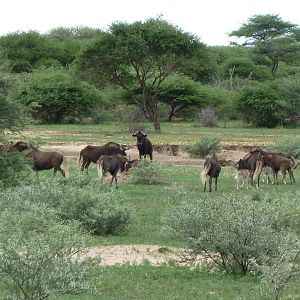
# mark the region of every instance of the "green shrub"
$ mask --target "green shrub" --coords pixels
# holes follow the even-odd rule
[[[16,186],[27,182],[31,180],[30,174],[32,173],[31,168],[28,164],[29,163],[28,158],[23,155],[19,153],[13,152],[2,152],[0,155],[0,188],[6,188],[12,186]]]
[[[182,149],[187,152],[192,156],[204,158],[206,155],[210,154],[214,154],[220,151],[221,150],[220,139],[216,137],[205,136],[207,137],[200,138],[195,144],[191,145],[184,145],[183,144]]]
[[[114,234],[118,233],[125,229],[132,221],[132,214],[127,208],[122,205],[122,195],[116,191],[103,190],[99,188],[94,191],[90,190],[79,189],[75,187],[69,187],[64,189],[64,195],[58,208],[59,214],[63,219],[70,220],[79,220],[87,230],[92,233],[101,235]]]
[[[300,139],[298,138],[292,138],[290,139],[278,142],[271,147],[272,150],[280,152],[284,152],[289,154],[295,158],[300,159]]]
[[[239,195],[231,194],[213,197],[205,195],[193,202],[190,200],[185,202],[180,206],[173,209],[165,218],[165,231],[172,236],[176,236],[183,240],[193,252],[193,254],[204,254],[211,258],[215,264],[229,273],[241,273],[245,274],[257,270],[253,263],[254,262],[260,265],[264,261],[266,257],[273,257],[278,254],[282,245],[285,244],[285,237],[289,232],[294,233],[298,225],[290,224],[286,221],[290,219],[297,206],[299,212],[298,195],[294,198],[289,195],[281,195],[280,199],[265,196],[259,201],[253,201],[249,195]]]
[[[23,199],[32,203],[46,205],[50,208],[55,208],[58,215],[65,220],[75,220],[80,222],[85,229],[94,234],[116,234],[123,230],[126,226],[132,222],[132,215],[130,211],[122,205],[122,195],[116,191],[112,191],[108,188],[102,185],[90,183],[90,177],[81,175],[77,175],[72,180],[70,176],[65,182],[60,179],[48,181],[42,181],[31,185],[18,188],[14,190],[0,193],[0,197],[9,193],[17,199]]]
[[[0,281],[2,288],[1,295],[7,299],[27,299],[38,300],[50,298],[54,299],[63,294],[71,293],[94,292],[97,288],[99,277],[95,272],[96,261],[82,260],[82,256],[85,245],[85,238],[76,223],[62,223],[53,210],[51,210],[44,204],[35,204],[21,197],[17,198],[10,193],[2,194],[0,202],[1,206],[0,217],[1,222],[0,235]]]
[[[133,169],[132,173],[129,180],[131,183],[138,184],[155,184],[160,183],[162,182],[163,166],[159,163],[157,162],[144,159],[145,160],[140,160],[140,161],[137,167]]]

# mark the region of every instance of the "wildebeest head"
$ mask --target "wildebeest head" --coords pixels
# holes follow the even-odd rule
[[[132,136],[137,138],[137,145],[141,144],[143,140],[147,137],[147,134],[144,132],[140,130],[132,134]]]
[[[13,145],[9,147],[10,151],[15,152],[21,152],[25,150],[25,149],[29,149],[30,147],[30,145],[22,141],[18,141],[20,142],[17,142]]]

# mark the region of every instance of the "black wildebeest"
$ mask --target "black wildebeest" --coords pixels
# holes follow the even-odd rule
[[[68,176],[68,168],[67,163],[65,157],[61,154],[55,151],[49,152],[45,152],[39,150],[33,146],[24,142],[18,142],[11,146],[9,150],[14,151],[24,152],[28,157],[32,159],[33,163],[32,169],[35,171],[48,170],[54,168],[54,175],[59,171],[64,177]],[[64,169],[61,168],[62,163],[64,163]]]
[[[204,168],[202,172],[202,180],[204,184],[204,191],[205,193],[206,189],[207,176],[209,176],[209,192],[212,192],[212,179],[215,178],[215,191],[217,191],[217,187],[218,177],[221,171],[221,165],[216,156],[214,155],[213,154],[212,158],[207,158],[204,163]]]
[[[102,146],[97,146],[89,145],[85,147],[85,148],[81,150],[78,158],[77,165],[78,169],[85,170],[87,171],[89,166],[91,162],[96,163],[99,159],[101,155],[111,155],[120,154],[124,156],[126,156],[126,150],[128,150],[128,147],[119,144],[114,142],[108,142],[108,143]],[[80,163],[82,157],[82,163],[80,168]]]
[[[147,134],[140,130],[132,134],[132,136],[137,138],[137,144],[140,160],[142,157],[146,158],[146,155],[149,155],[151,161],[153,157],[153,147],[151,141],[147,138]]]
[[[238,170],[245,169],[249,170],[250,172],[251,184],[253,187],[257,179],[257,184],[255,185],[258,189],[259,185],[259,181],[261,172],[264,165],[263,156],[261,150],[253,150],[255,151],[250,151],[245,157],[239,160],[237,164],[238,166]]]
[[[118,155],[101,155],[97,163],[98,176],[101,183],[102,181],[103,183],[103,177],[108,171],[112,176],[111,180],[110,185],[111,187],[112,185],[113,180],[115,180],[116,188],[118,188],[117,183],[117,174],[119,170],[122,172],[125,170],[125,164],[128,160],[127,158],[121,155],[117,154]]]

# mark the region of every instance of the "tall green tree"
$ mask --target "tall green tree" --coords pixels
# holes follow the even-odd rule
[[[10,96],[10,88],[12,84],[12,79],[7,71],[8,67],[8,62],[7,57],[4,50],[0,48],[0,137],[2,136],[5,130],[17,130],[23,127],[26,122],[26,117],[24,112],[24,108],[18,100],[13,101]]]
[[[259,55],[265,56],[269,59],[271,66],[271,72],[274,77],[275,75],[280,61],[293,62],[293,57],[289,54],[295,54],[300,52],[300,44],[296,34],[297,30],[297,25],[292,23],[283,21],[278,15],[266,14],[268,15],[255,15],[249,19],[247,23],[243,24],[239,29],[230,33],[231,36],[241,37],[245,39],[244,46],[254,47],[255,52]]]
[[[118,85],[125,89],[131,97],[136,105],[140,107],[146,118],[152,121],[156,132],[161,132],[160,123],[158,111],[159,91],[161,85],[168,76],[181,68],[187,60],[194,58],[200,55],[205,47],[198,39],[190,34],[186,33],[174,26],[163,20],[158,18],[154,19],[150,19],[144,22],[135,22],[131,24],[123,23],[115,23],[111,25],[108,32],[93,43],[83,51],[78,59],[78,69],[92,80],[105,80]],[[142,93],[135,94],[136,83],[141,89]]]

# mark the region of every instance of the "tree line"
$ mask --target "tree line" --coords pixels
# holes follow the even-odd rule
[[[86,27],[56,28],[43,35],[35,31],[11,33],[0,37],[0,98],[7,104],[0,114],[13,121],[1,126],[6,128],[10,123],[17,124],[17,118],[22,124],[22,110],[38,121],[47,123],[80,122],[87,119],[97,122],[120,117],[115,107],[125,107],[136,112],[141,119],[152,121],[156,132],[161,132],[160,120],[172,121],[176,117],[192,119],[202,109],[212,108],[220,119],[238,118],[255,125],[271,127],[296,123],[300,114],[300,42],[300,30],[298,25],[283,20],[277,15],[255,15],[229,35],[241,41],[227,46],[207,46],[197,37],[160,18],[154,18],[129,24],[122,22],[114,22],[107,31]]]

